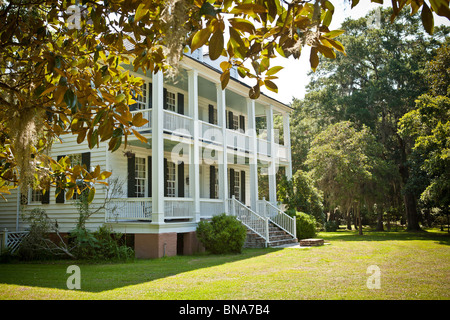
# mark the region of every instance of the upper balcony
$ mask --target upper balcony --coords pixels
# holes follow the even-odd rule
[[[283,132],[279,132],[278,128],[274,128],[274,143],[272,144],[267,130],[274,122],[274,118],[280,117],[281,112],[273,107],[271,114],[266,111],[268,107],[259,102],[255,102],[254,121],[257,130],[249,130],[250,118],[246,97],[247,91],[237,92],[226,89],[224,99],[226,104],[225,113],[225,128],[219,125],[218,108],[218,92],[217,85],[202,75],[198,75],[198,91],[196,95],[198,122],[197,120],[199,140],[207,145],[223,146],[225,133],[227,147],[232,150],[245,153],[251,153],[251,138],[256,135],[256,150],[259,157],[275,157],[282,161],[289,161],[288,144],[278,143],[278,137],[283,137]],[[176,79],[172,80],[164,79],[163,102],[163,130],[166,135],[187,137],[192,139],[194,130],[193,111],[189,101],[188,71],[182,70]],[[144,134],[151,133],[152,115],[152,79],[138,74],[146,81],[142,88],[142,96],[135,97],[136,103],[130,106],[131,113],[141,112],[148,123],[142,127],[134,129]]]

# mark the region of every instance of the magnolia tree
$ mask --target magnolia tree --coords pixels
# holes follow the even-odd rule
[[[57,161],[48,156],[48,149],[65,134],[76,135],[78,144],[86,141],[91,149],[97,146],[105,140],[113,152],[128,142],[126,137],[133,133],[142,141],[147,140],[133,129],[146,123],[141,114],[131,114],[128,105],[133,103],[133,93],[139,93],[142,80],[131,75],[120,66],[126,64],[132,65],[135,70],[154,72],[162,71],[166,75],[174,74],[184,51],[207,46],[212,60],[225,56],[220,77],[222,88],[227,87],[231,68],[236,66],[240,76],[254,79],[248,96],[253,99],[259,98],[261,87],[277,92],[276,74],[282,68],[271,64],[276,56],[299,58],[303,47],[311,46],[310,61],[313,71],[318,66],[320,54],[333,60],[338,52],[345,55],[345,49],[336,38],[345,31],[329,29],[335,9],[330,0],[260,0],[252,1],[216,0],[83,0],[75,2],[56,0],[0,0],[0,194],[6,194],[19,185],[41,188],[44,192],[51,186],[56,187],[56,195],[65,189],[68,199],[76,192],[81,193],[84,188],[90,188],[89,201],[95,196],[95,183],[104,183],[111,173],[71,164],[67,157]],[[433,32],[433,13],[450,18],[449,4],[447,0],[392,0],[393,18],[407,5],[413,13],[420,11],[425,28],[429,33]],[[360,0],[348,0],[353,8]],[[371,0],[381,4],[382,0]]]

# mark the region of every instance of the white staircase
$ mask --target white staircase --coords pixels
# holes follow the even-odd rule
[[[297,243],[295,217],[291,217],[275,206],[265,200],[258,201],[257,207],[258,213],[252,210],[236,199],[235,199],[233,195],[232,199],[228,199],[228,206],[229,214],[234,216],[246,226],[248,230],[245,247],[272,247],[284,244],[293,243]]]

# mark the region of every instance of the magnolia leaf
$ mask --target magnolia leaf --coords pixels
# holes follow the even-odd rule
[[[230,79],[230,72],[231,71],[227,70],[221,74],[220,78],[222,90],[224,90],[227,86]]]
[[[432,35],[434,31],[434,20],[433,15],[430,9],[426,3],[424,1],[421,14],[421,18],[423,25],[425,29],[428,34]]]
[[[192,52],[203,46],[207,41],[208,40],[211,33],[210,29],[209,28],[205,28],[196,32],[193,38],[192,37],[191,48],[191,52]]]
[[[131,129],[134,134],[141,142],[146,143],[147,143],[148,139],[147,141],[147,138],[142,135],[137,131],[133,129]]]
[[[334,30],[329,32],[325,34],[324,33],[324,37],[330,38],[334,38],[337,37],[345,32],[345,30]]]
[[[219,58],[223,50],[224,44],[224,40],[223,33],[219,30],[217,30],[212,36],[209,43],[209,57],[213,60],[215,60]]]
[[[89,192],[87,199],[87,202],[90,204],[93,200],[95,196],[96,190],[94,187],[92,187]]]
[[[265,80],[264,83],[266,88],[271,91],[277,93],[278,93],[278,88],[276,84],[269,80]]]
[[[268,76],[273,75],[277,73],[284,68],[281,66],[275,66],[271,68],[266,72],[266,76]]]
[[[310,58],[310,64],[313,71],[315,72],[316,69],[319,63],[319,58],[317,53],[317,49],[316,47],[312,47],[311,49]]]
[[[136,12],[134,18],[134,22],[136,23],[142,19],[147,13],[150,10],[143,8],[146,6],[145,3],[141,3],[136,10]]]

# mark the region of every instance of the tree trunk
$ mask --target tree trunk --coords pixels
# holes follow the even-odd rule
[[[404,198],[406,213],[407,227],[407,231],[420,231],[421,229],[419,225],[417,211],[416,203],[416,199],[414,195],[407,193],[409,194],[405,194]]]
[[[391,227],[390,220],[390,214],[388,211],[387,216],[387,231],[390,231]]]
[[[351,224],[351,217],[350,210],[347,210],[347,230],[351,230],[352,229]]]
[[[417,212],[416,199],[415,195],[410,192],[409,190],[405,190],[405,193],[403,198],[405,206],[407,227],[407,231],[421,231],[418,221],[418,216]],[[406,148],[405,144],[403,139],[399,138],[400,149],[401,159],[401,163],[399,167],[399,171],[403,184],[406,185],[408,181],[409,177],[409,167],[405,164],[407,163]]]
[[[380,207],[380,209],[376,208],[379,210],[377,216],[377,224],[376,231],[384,231],[383,222],[383,211]]]
[[[357,209],[358,215],[357,213],[358,218],[359,234],[359,235],[363,235],[362,228],[362,221],[361,217],[360,206],[358,205]]]

